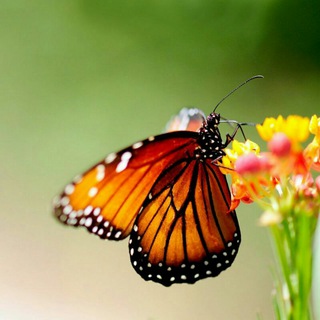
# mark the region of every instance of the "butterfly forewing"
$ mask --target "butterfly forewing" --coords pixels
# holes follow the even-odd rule
[[[166,286],[176,283],[193,283],[202,278],[216,276],[231,265],[236,255],[240,242],[240,232],[235,212],[229,212],[230,202],[230,195],[225,177],[211,160],[200,161],[190,156],[185,158],[183,162],[177,161],[164,170],[155,183],[148,197],[142,205],[142,210],[135,223],[129,242],[131,261],[135,269],[144,279],[158,282]]]
[[[185,157],[185,148],[190,145],[194,145],[196,138],[196,134],[191,132],[175,132],[167,134],[156,136],[137,143],[117,153],[112,153],[81,176],[76,177],[73,182],[67,185],[62,193],[54,200],[54,211],[59,220],[67,225],[78,226],[83,226],[93,233],[102,238],[107,238],[113,240],[119,240],[125,238],[130,232],[134,222],[143,202],[148,195],[154,182],[164,169],[175,159]]]

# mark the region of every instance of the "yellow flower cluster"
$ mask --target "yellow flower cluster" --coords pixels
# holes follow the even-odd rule
[[[249,140],[244,143],[233,141],[232,148],[224,150],[226,154],[222,159],[221,172],[231,174],[232,184],[231,188],[233,197],[231,206],[232,210],[238,206],[241,201],[248,203],[254,201],[261,203],[266,208],[265,215],[261,218],[264,224],[280,222],[282,216],[277,213],[283,212],[283,205],[294,204],[299,198],[299,202],[305,204],[305,210],[310,211],[314,214],[319,214],[320,204],[320,176],[315,179],[312,178],[311,170],[320,171],[320,118],[314,115],[311,119],[294,115],[284,118],[280,115],[276,118],[266,118],[262,125],[255,126],[262,139],[268,142],[268,151],[260,154],[260,147],[255,143]],[[313,141],[304,149],[302,143],[308,139],[310,133],[314,135]]]
[[[281,115],[276,118],[266,118],[261,126],[259,123],[256,127],[259,134],[264,141],[269,141],[273,138],[274,134],[280,132],[285,134],[291,142],[294,150],[296,150],[300,147],[300,143],[306,141],[309,136],[309,125],[310,119],[306,117],[291,115],[284,119]]]

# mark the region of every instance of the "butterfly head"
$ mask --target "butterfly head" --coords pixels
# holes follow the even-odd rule
[[[211,128],[214,129],[218,129],[218,125],[220,124],[220,114],[218,113],[213,112],[211,113],[210,113],[206,120],[206,125]]]

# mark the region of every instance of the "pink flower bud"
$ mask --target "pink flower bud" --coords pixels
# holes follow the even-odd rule
[[[239,157],[236,161],[235,166],[235,170],[241,175],[251,173],[256,173],[260,171],[261,167],[260,160],[255,154],[251,153],[245,155],[243,155]]]
[[[260,156],[259,160],[260,164],[260,170],[264,171],[268,171],[270,170],[272,166],[271,161],[272,163],[272,160],[270,156],[270,153],[261,153]]]
[[[289,155],[291,150],[291,142],[287,136],[283,133],[281,132],[277,132],[279,133],[275,133],[271,140],[269,141],[268,146],[269,150],[275,155],[279,157],[283,157]]]

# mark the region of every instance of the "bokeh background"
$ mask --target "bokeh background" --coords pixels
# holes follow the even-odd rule
[[[254,205],[240,207],[238,212],[243,238],[239,254],[233,266],[218,277],[201,281],[193,285],[178,285],[167,288],[143,280],[135,273],[130,264],[126,240],[120,243],[102,241],[82,230],[65,227],[56,222],[51,213],[51,200],[73,176],[83,171],[110,152],[116,151],[150,135],[160,133],[168,119],[184,106],[198,106],[208,114],[220,99],[244,80],[255,74],[263,74],[265,79],[251,82],[225,101],[219,110],[224,117],[240,121],[261,122],[265,117],[296,113],[307,116],[319,111],[320,84],[320,5],[318,1],[261,0],[231,1],[187,0],[122,1],[82,0],[41,1],[37,0],[0,0],[0,198],[1,217],[0,232],[1,261],[0,266],[0,319],[186,319],[256,319],[258,313],[265,319],[272,319],[272,252],[267,231],[256,224],[261,210]],[[253,128],[245,128],[250,139],[257,139]]]

